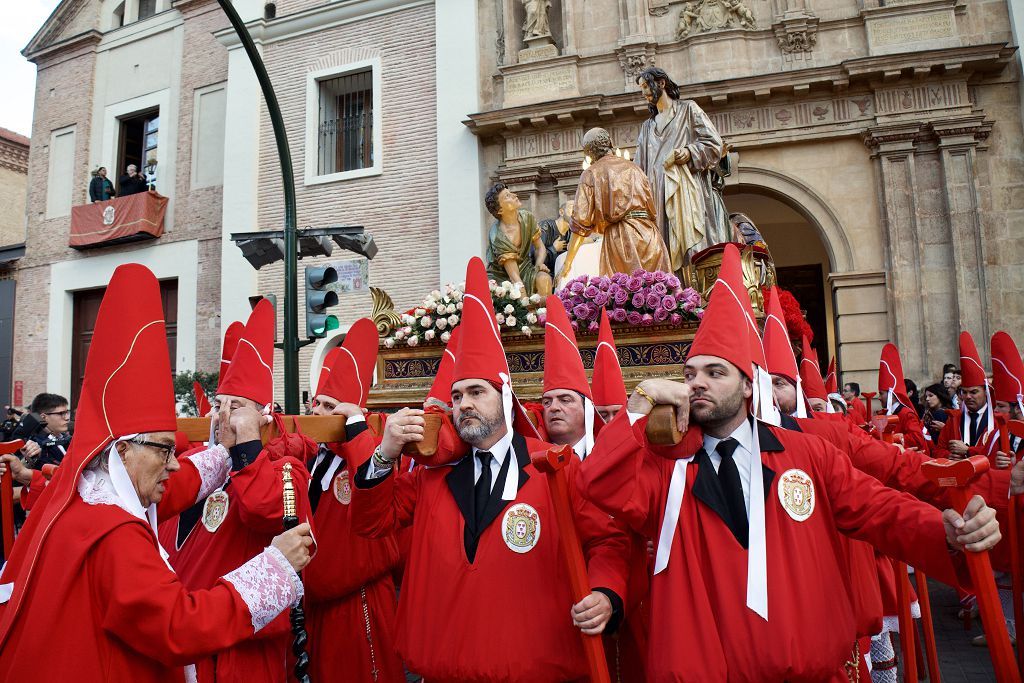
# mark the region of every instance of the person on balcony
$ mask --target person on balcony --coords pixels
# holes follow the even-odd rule
[[[107,177],[107,171],[105,167],[99,167],[93,174],[89,187],[89,193],[91,202],[106,201],[116,196],[116,192],[111,181]]]
[[[126,170],[126,174],[120,178],[120,196],[126,196],[147,191],[148,189],[148,184],[145,177],[138,173],[137,166],[133,164],[129,164]]]

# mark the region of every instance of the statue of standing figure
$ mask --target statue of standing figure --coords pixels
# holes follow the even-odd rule
[[[694,101],[681,99],[678,85],[661,68],[649,67],[636,78],[650,110],[650,118],[641,125],[635,161],[646,173],[654,195],[658,226],[668,247],[672,271],[678,271],[689,265],[692,256],[716,244],[731,241],[732,228],[718,185],[718,166],[725,153],[722,138],[705,112]]]
[[[542,36],[546,36],[550,34],[550,27],[548,13],[551,6],[551,0],[522,0],[526,14],[523,26],[524,36],[524,40]]]

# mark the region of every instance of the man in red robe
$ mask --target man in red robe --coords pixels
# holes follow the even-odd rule
[[[929,452],[929,447],[924,435],[924,428],[906,392],[901,360],[898,349],[894,344],[888,343],[882,349],[880,361],[878,386],[879,400],[884,402],[886,415],[894,415],[900,420],[896,432],[902,435],[903,445],[907,448],[914,448],[922,452]]]
[[[608,513],[659,539],[653,580],[649,679],[655,681],[831,681],[849,680],[843,664],[849,660],[856,627],[837,546],[839,533],[863,540],[953,585],[961,578],[950,559],[947,543],[958,549],[989,549],[1000,538],[994,512],[975,497],[962,517],[953,510],[942,512],[885,487],[851,467],[848,459],[820,438],[779,429],[750,419],[752,355],[748,345],[736,342],[736,331],[753,323],[738,295],[746,291],[722,282],[741,281],[738,250],[727,246],[722,271],[734,271],[738,278],[720,277],[686,362],[686,383],[646,380],[630,398],[626,411],[604,428],[594,453],[584,464],[582,482],[585,495]],[[646,414],[657,403],[673,404],[684,432],[691,418],[696,427],[678,447],[663,449],[646,442]]]
[[[552,683],[582,678],[587,672],[579,633],[600,634],[621,616],[627,572],[628,540],[606,515],[581,499],[574,486],[580,463],[573,458],[568,467],[571,500],[593,591],[573,606],[548,484],[531,463],[530,454],[550,446],[528,435],[530,427],[509,384],[510,376],[495,319],[484,264],[476,257],[468,265],[462,324],[462,341],[456,355],[452,386],[453,418],[461,436],[473,452],[450,466],[418,467],[407,473],[392,472],[405,443],[422,441],[423,411],[404,409],[389,417],[382,444],[357,474],[352,504],[353,522],[357,532],[377,537],[412,524],[412,542],[399,602],[397,649],[408,667],[430,680]]]
[[[959,459],[985,453],[982,447],[985,436],[995,428],[995,421],[990,405],[988,384],[985,370],[972,337],[968,332],[962,332],[959,340],[962,383],[962,409],[947,409],[947,419],[932,450],[933,457]]]
[[[152,272],[134,263],[116,269],[99,310],[77,414],[76,432],[65,459],[27,522],[0,577],[0,680],[184,682],[186,665],[252,636],[303,595],[296,571],[308,561],[309,528],[305,524],[277,537],[204,590],[189,591],[163,560],[156,536],[157,504],[163,501],[169,476],[179,468],[174,455],[175,406],[158,283]],[[224,425],[225,439],[233,438],[232,423]]]
[[[337,353],[328,355],[333,362],[321,373],[322,383],[316,390],[313,415],[346,415],[346,442],[321,445],[311,468],[309,496],[318,536],[317,554],[304,573],[306,614],[311,664],[309,672],[312,681],[349,681],[353,683],[405,683],[404,670],[394,648],[394,620],[398,600],[391,574],[400,557],[395,536],[369,539],[354,534],[351,521],[352,477],[381,440],[368,426],[363,411],[372,384],[379,343],[376,324],[365,318],[354,322]]]
[[[291,465],[298,517],[304,522],[310,519],[307,494],[309,476],[304,463],[316,453],[316,444],[294,434],[265,449],[257,434],[230,448],[231,472],[227,482],[203,501],[178,517],[179,550],[173,565],[185,585],[196,590],[211,587],[225,568],[237,565],[239,558],[262,546],[281,529],[283,513],[282,492],[282,475],[285,464]],[[271,303],[264,299],[252,311],[218,386],[215,408],[219,414],[218,423],[222,425],[226,411],[244,409],[265,412],[273,397],[273,362],[274,312]],[[197,663],[198,683],[284,683],[287,678],[286,654],[292,637],[287,614],[282,614],[255,637]]]

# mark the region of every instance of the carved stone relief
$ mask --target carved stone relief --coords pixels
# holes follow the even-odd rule
[[[740,0],[691,0],[684,3],[680,12],[680,16],[676,31],[676,39],[682,39],[692,35],[714,31],[735,28],[751,30],[756,28],[756,23],[752,13]]]

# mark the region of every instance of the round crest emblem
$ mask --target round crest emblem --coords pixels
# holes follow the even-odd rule
[[[815,493],[812,479],[807,473],[799,469],[790,469],[783,473],[779,479],[778,488],[778,494],[780,502],[787,512],[794,520],[802,522],[809,518],[813,512],[815,505]]]
[[[334,479],[332,488],[335,496],[339,503],[346,505],[350,503],[352,494],[351,483],[349,479],[349,474],[347,468],[338,473]]]
[[[502,529],[505,541],[510,550],[519,554],[526,553],[533,549],[539,540],[541,529],[541,523],[538,512],[530,505],[523,503],[513,505],[505,512],[502,523]]]
[[[219,527],[223,522],[228,512],[229,498],[226,492],[221,490],[213,493],[207,498],[204,505],[202,521],[205,528],[212,533],[216,532]]]
[[[110,225],[114,222],[115,218],[115,209],[112,205],[105,208],[102,215],[102,219],[103,225]]]

